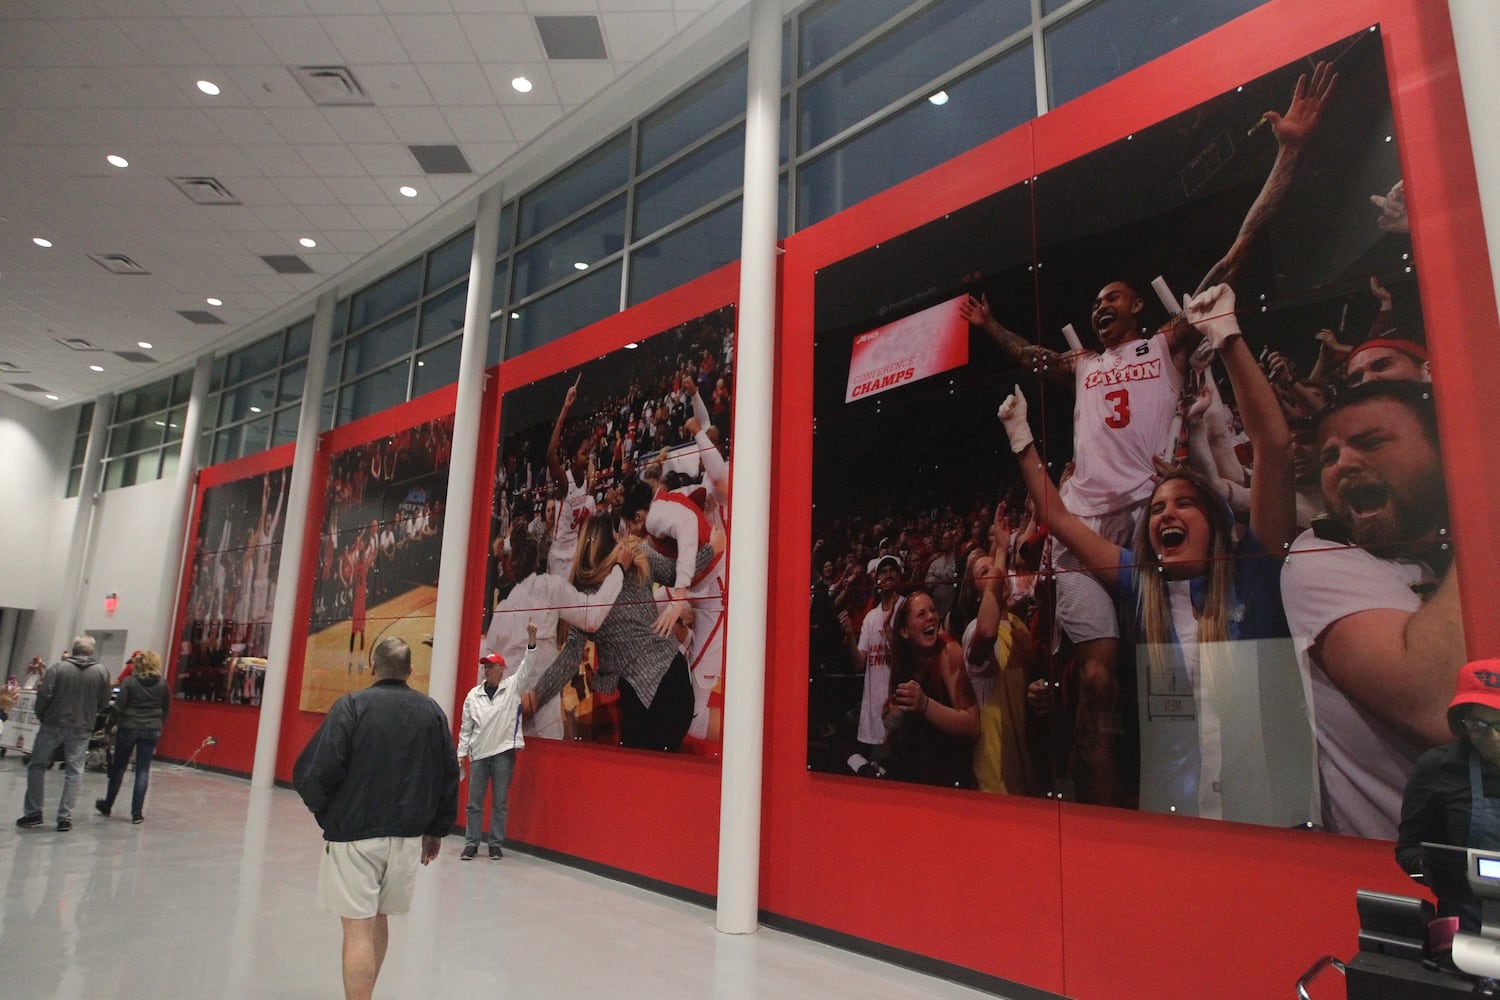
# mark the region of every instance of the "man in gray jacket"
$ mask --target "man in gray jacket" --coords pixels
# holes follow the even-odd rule
[[[40,724],[31,752],[23,815],[15,824],[21,828],[39,827],[44,822],[42,813],[47,769],[58,747],[64,748],[66,776],[57,812],[57,830],[62,833],[71,829],[71,812],[81,787],[89,740],[98,716],[108,706],[111,689],[110,674],[94,657],[95,639],[89,636],[79,636],[73,640],[71,653],[47,669],[35,701],[35,712]]]

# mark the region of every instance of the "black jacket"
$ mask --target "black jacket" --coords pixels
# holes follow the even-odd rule
[[[451,729],[443,710],[433,699],[408,687],[403,681],[386,679],[337,700],[294,766],[294,786],[323,829],[325,841],[344,842],[387,836],[444,836],[452,830],[457,819],[459,770]]]

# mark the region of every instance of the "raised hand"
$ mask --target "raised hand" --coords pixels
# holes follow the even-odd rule
[[[1381,212],[1376,223],[1383,232],[1406,233],[1410,231],[1404,194],[1404,181],[1398,180],[1385,196],[1371,195],[1370,200]]]
[[[1284,116],[1276,111],[1267,111],[1263,117],[1270,125],[1281,147],[1298,147],[1316,131],[1329,98],[1338,79],[1338,75],[1327,62],[1320,62],[1315,66],[1311,79],[1305,74],[1300,76],[1294,90],[1292,101]]]
[[[1013,452],[1020,455],[1034,441],[1027,419],[1027,403],[1018,385],[1011,394],[1005,398],[996,413],[1004,427]]]
[[[1235,293],[1226,283],[1209,287],[1196,295],[1188,294],[1183,301],[1183,317],[1191,324],[1212,344],[1215,350],[1221,350],[1230,339],[1241,334],[1235,313]]]

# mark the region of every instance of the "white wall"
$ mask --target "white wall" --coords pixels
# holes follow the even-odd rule
[[[174,549],[167,537],[175,495],[175,476],[101,494],[96,507],[84,569],[78,630],[128,631],[128,649],[153,648],[164,654],[171,609],[158,608],[166,554]],[[113,618],[105,617],[105,595],[116,593],[119,605]]]

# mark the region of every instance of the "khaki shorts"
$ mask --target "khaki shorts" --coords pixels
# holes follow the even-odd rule
[[[403,914],[409,911],[422,850],[420,837],[379,837],[350,842],[326,842],[319,869],[319,898],[325,911],[344,918],[365,919],[380,914]]]

